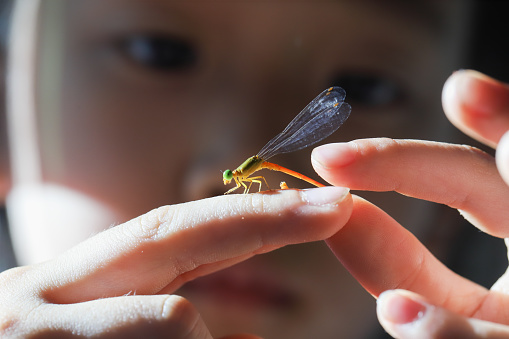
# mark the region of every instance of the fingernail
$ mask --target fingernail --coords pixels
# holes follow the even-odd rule
[[[456,90],[460,103],[470,110],[471,113],[478,115],[492,115],[509,109],[509,87],[502,83],[479,72],[471,70],[463,70],[456,73],[459,77]]]
[[[349,192],[349,188],[343,187],[329,186],[324,187],[308,189],[300,191],[302,196],[302,199],[311,205],[332,205],[337,204],[344,200],[348,196]]]
[[[340,143],[328,144],[320,146],[314,149],[311,156],[311,160],[316,164],[324,168],[328,169],[330,168],[346,166],[354,162],[358,149],[357,144],[353,142],[349,142],[345,143]]]
[[[389,290],[391,291],[386,291],[380,294],[377,300],[377,311],[381,317],[394,324],[405,324],[413,322],[423,317],[427,309],[427,305],[424,303],[412,297],[408,292],[399,290]]]

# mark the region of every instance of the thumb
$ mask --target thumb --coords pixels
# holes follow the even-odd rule
[[[81,303],[61,305],[48,304],[38,308],[32,313],[33,329],[35,333],[45,332],[50,337],[57,335],[75,335],[88,337],[92,336],[102,338],[159,338],[212,339],[211,335],[198,312],[189,301],[181,297],[173,295],[153,295],[149,296],[126,296],[100,299]]]
[[[377,315],[380,323],[391,336],[402,339],[408,338],[409,339],[439,338],[443,339],[452,338],[475,338],[494,339],[509,338],[509,326],[473,318],[469,318],[452,312],[444,308],[430,304],[421,296],[412,292],[404,290],[390,290],[381,293],[377,301]]]

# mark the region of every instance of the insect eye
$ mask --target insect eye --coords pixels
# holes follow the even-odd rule
[[[349,102],[371,107],[389,105],[394,103],[403,98],[403,92],[397,83],[383,76],[368,73],[362,74],[351,73],[339,76],[334,79],[334,84],[343,87],[348,94],[348,98]]]
[[[233,174],[231,170],[228,169],[223,172],[223,179],[226,180],[231,180],[233,178]]]

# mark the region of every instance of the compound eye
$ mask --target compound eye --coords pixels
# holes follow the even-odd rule
[[[223,179],[226,180],[232,180],[233,176],[233,172],[232,171],[228,169],[223,172]]]

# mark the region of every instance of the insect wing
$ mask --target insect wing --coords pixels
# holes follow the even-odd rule
[[[344,122],[349,116],[351,109],[350,105],[343,102],[346,95],[345,91],[339,87],[331,87],[323,92],[305,107],[290,123],[285,129],[266,144],[258,154],[262,159],[268,159],[274,155],[291,152],[305,148],[322,140],[336,131]]]
[[[346,95],[345,91],[340,87],[331,87],[325,90],[314,99],[289,123],[284,130],[269,141],[260,151],[257,155],[265,159],[267,159],[279,153],[277,150],[286,139],[290,137],[317,114],[319,114],[321,110],[329,104],[332,106],[336,103],[343,101]]]
[[[289,138],[284,141],[278,148],[278,154],[286,153],[296,151],[312,145],[326,138],[336,131],[344,122],[348,117],[352,107],[346,103],[341,103],[336,107],[330,108],[315,117],[304,125]]]

